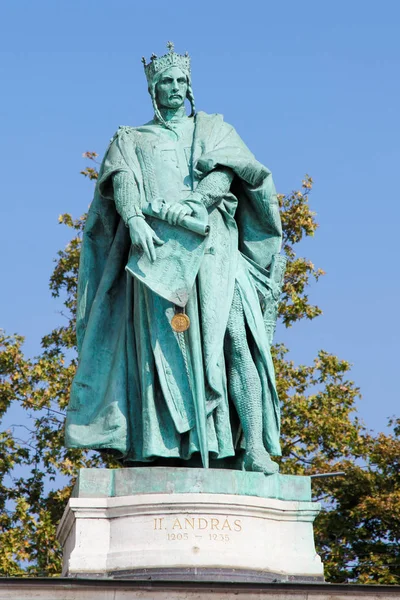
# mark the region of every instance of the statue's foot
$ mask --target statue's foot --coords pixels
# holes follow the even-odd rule
[[[250,450],[246,451],[243,464],[243,468],[247,471],[260,472],[264,473],[266,475],[271,475],[279,472],[279,465],[275,462],[271,460],[270,456],[264,448],[260,450]]]

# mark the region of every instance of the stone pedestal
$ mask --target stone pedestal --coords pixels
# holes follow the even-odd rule
[[[315,550],[313,536],[313,522],[320,509],[319,505],[310,501],[310,480],[306,477],[276,475],[267,477],[261,474],[219,470],[154,468],[109,470],[83,470],[59,526],[58,536],[64,550],[63,575],[165,580],[250,581],[323,581],[323,565]]]

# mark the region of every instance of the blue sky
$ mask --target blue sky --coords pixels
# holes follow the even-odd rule
[[[197,107],[208,112],[220,112],[234,125],[256,156],[272,170],[279,193],[298,188],[305,173],[312,175],[316,183],[310,200],[321,224],[315,238],[303,243],[300,251],[328,274],[309,291],[311,301],[320,305],[325,313],[313,322],[302,323],[287,331],[279,327],[276,338],[287,343],[296,362],[309,363],[320,347],[353,362],[352,376],[364,395],[358,410],[368,426],[376,431],[385,427],[388,415],[399,414],[398,367],[400,330],[398,309],[400,292],[398,234],[400,215],[399,181],[400,3],[395,0],[280,1],[252,0],[241,2],[204,0],[200,3],[73,0],[6,0],[2,3],[0,32],[1,120],[2,201],[0,211],[0,259],[1,263],[0,326],[10,333],[17,332],[26,336],[26,352],[32,355],[40,351],[40,337],[62,321],[60,302],[51,298],[47,284],[56,252],[66,244],[70,233],[56,222],[60,213],[70,212],[77,217],[87,209],[93,188],[78,172],[86,165],[81,153],[90,149],[101,153],[120,124],[139,125],[152,117],[140,57],[164,53],[166,41],[172,39],[178,52],[188,50],[192,57],[193,84]]]

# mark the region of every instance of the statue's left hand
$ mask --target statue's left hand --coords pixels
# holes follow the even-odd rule
[[[168,208],[164,218],[166,219],[169,224],[174,225],[180,224],[184,217],[192,214],[193,212],[192,208],[188,205],[182,202],[178,202],[171,205]]]

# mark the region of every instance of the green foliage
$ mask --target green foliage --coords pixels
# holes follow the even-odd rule
[[[282,473],[311,474],[345,470],[347,478],[315,479],[313,485],[315,496],[325,508],[316,522],[316,544],[324,562],[327,581],[400,584],[400,419],[392,421],[392,432],[372,437],[357,418],[355,404],[360,392],[349,378],[349,363],[321,350],[311,366],[295,365],[288,357],[288,350],[278,343],[273,350],[282,409],[283,455],[280,460]],[[55,537],[56,527],[69,496],[78,468],[104,465],[115,466],[112,461],[93,453],[64,449],[63,444],[63,424],[70,386],[76,367],[75,330],[76,292],[79,256],[85,215],[75,220],[67,213],[58,220],[72,230],[72,238],[66,248],[58,253],[50,283],[52,296],[63,299],[65,323],[42,338],[42,353],[32,360],[24,356],[22,336],[9,336],[0,330],[0,417],[4,421],[10,408],[18,415],[19,424],[0,431],[0,576],[55,576],[59,574],[61,555]],[[296,254],[299,242],[305,237],[313,236],[317,228],[315,213],[309,209],[308,199],[313,180],[306,175],[300,190],[279,198],[284,230],[284,251],[289,260],[280,312],[280,319],[288,328],[303,318],[312,319],[321,314],[320,308],[311,304],[308,297],[309,284],[325,274],[310,261]],[[96,153],[88,152],[83,156],[93,162],[81,173],[93,181],[97,178]]]
[[[301,257],[297,257],[294,248],[305,236],[313,236],[318,226],[315,220],[315,213],[309,210],[308,196],[312,188],[313,181],[311,177],[306,175],[300,191],[294,191],[287,196],[279,195],[279,199],[283,229],[283,251],[288,259],[285,281],[280,309],[280,315],[284,324],[289,327],[297,321],[303,318],[313,319],[322,313],[319,307],[311,305],[305,292],[309,285],[311,277],[317,281],[325,272],[321,269],[316,269],[311,261]]]

